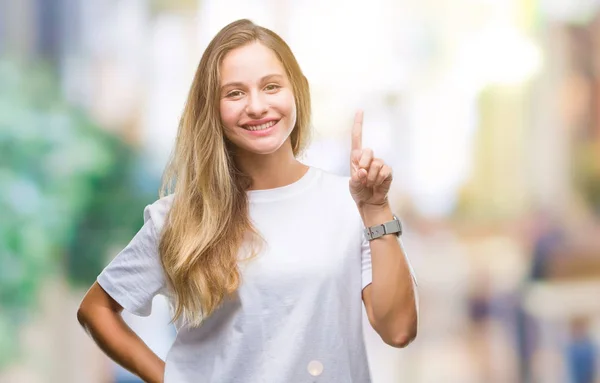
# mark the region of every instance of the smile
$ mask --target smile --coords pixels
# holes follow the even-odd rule
[[[275,125],[278,121],[279,120],[274,120],[258,125],[244,125],[243,128],[250,131],[258,131],[265,130]]]

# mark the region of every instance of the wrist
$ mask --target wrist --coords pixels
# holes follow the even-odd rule
[[[363,220],[365,227],[371,227],[369,226],[379,225],[389,221],[393,220],[393,213],[389,204],[386,202],[382,204],[373,205],[371,204],[364,204],[359,207],[360,214]]]

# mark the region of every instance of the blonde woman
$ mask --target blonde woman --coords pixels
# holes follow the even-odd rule
[[[223,28],[208,46],[199,64],[180,123],[174,154],[164,179],[163,197],[145,209],[143,227],[121,253],[105,268],[84,298],[76,316],[104,353],[145,381],[174,383],[199,382],[297,383],[306,382],[370,382],[370,378],[362,332],[362,307],[363,301],[371,324],[384,341],[393,347],[404,347],[416,337],[417,323],[416,291],[413,276],[399,241],[400,223],[390,210],[387,197],[393,170],[362,145],[362,113],[357,113],[352,135],[351,178],[338,176],[304,164],[296,159],[309,142],[310,98],[308,83],[289,47],[278,35],[247,20],[239,20]],[[123,323],[120,314],[123,309],[142,316],[150,314],[152,300],[158,293],[167,296],[171,304],[177,337],[164,363]]]

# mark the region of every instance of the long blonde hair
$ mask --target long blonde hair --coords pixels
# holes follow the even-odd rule
[[[273,51],[281,62],[291,83],[297,110],[296,124],[290,136],[293,153],[297,156],[305,149],[309,139],[311,106],[308,82],[288,45],[275,33],[244,18],[227,25],[211,41],[199,62],[180,122],[173,155],[164,173],[161,196],[173,193],[173,202],[162,232],[159,247],[160,257],[174,301],[174,321],[182,317],[190,326],[199,326],[203,320],[214,312],[228,295],[236,291],[241,281],[238,265],[240,248],[245,240],[252,242],[261,237],[249,218],[247,192],[251,180],[237,168],[232,153],[234,148],[224,135],[219,110],[219,67],[225,55],[232,50],[250,43],[258,41]],[[249,258],[256,255],[255,249]]]

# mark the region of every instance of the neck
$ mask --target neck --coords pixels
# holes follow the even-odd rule
[[[306,172],[308,167],[297,160],[294,156],[289,138],[278,151],[270,154],[259,154],[247,152],[238,152],[235,157],[235,160],[239,169],[251,178],[252,182],[250,190],[263,190],[281,187],[291,184],[299,180]]]

